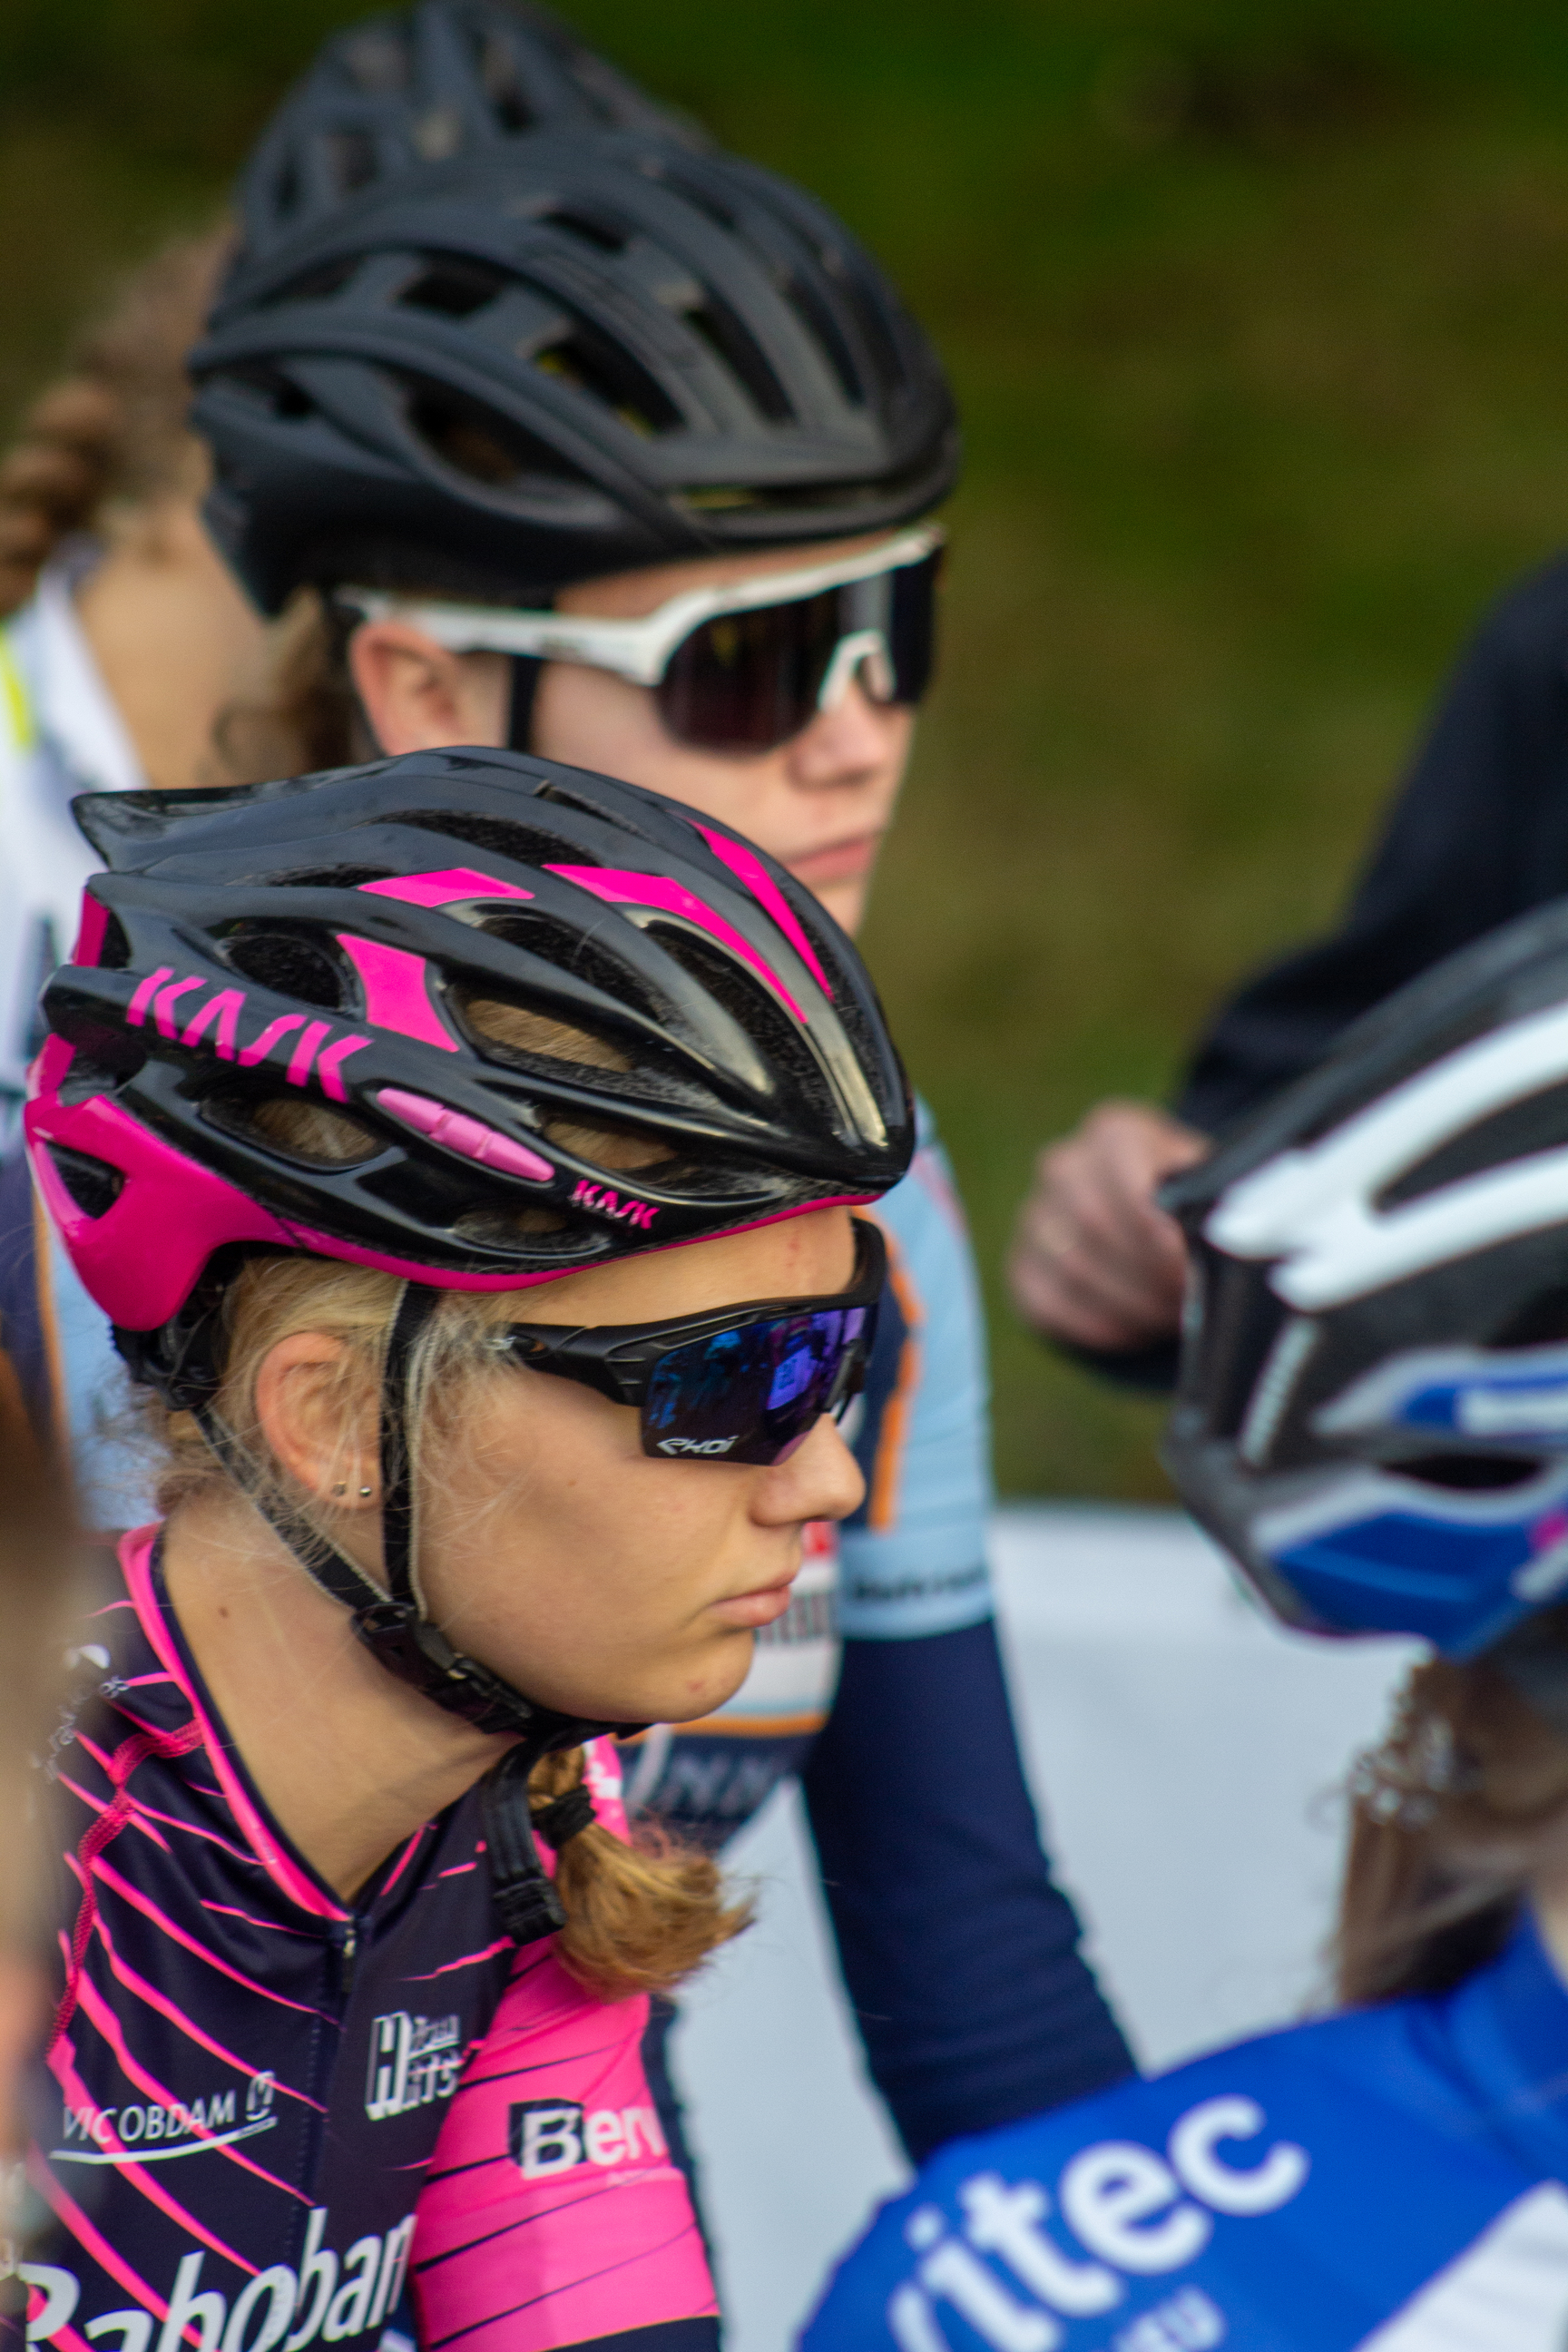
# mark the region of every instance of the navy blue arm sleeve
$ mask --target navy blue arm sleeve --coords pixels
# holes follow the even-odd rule
[[[1437,717],[1337,931],[1255,977],[1220,1010],[1202,1039],[1175,1108],[1180,1117],[1213,1134],[1316,1063],[1349,1022],[1442,958],[1516,916],[1568,891],[1568,559],[1560,559],[1506,594],[1485,619],[1451,679]]]
[[[843,1971],[876,2084],[915,2161],[946,2140],[1024,2116],[1102,2087],[1132,2071],[1127,2046],[1079,1948],[1079,1924],[1068,1899],[1051,1881],[1020,1761],[993,1621],[902,1641],[847,1640],[836,1706],[803,1774],[807,1807]]]

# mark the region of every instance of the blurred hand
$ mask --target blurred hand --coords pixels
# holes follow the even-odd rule
[[[1185,1243],[1178,1224],[1156,1207],[1152,1197],[1163,1179],[1206,1157],[1211,1140],[1154,1108],[1130,1101],[1110,1101],[1094,1108],[1073,1133],[1041,1150],[1033,1186],[1020,1211],[1007,1270],[1013,1300],[1022,1318],[1041,1334],[1094,1349],[1110,1351],[1138,1349],[1173,1334],[1179,1324],[1186,1263]]]

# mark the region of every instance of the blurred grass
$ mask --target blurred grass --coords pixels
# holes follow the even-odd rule
[[[1010,1491],[1157,1496],[1149,1441],[1158,1416],[1055,1361],[1011,1326],[994,1271],[1034,1147],[1101,1093],[1164,1088],[1204,1009],[1239,970],[1328,919],[1456,643],[1486,597],[1568,539],[1568,16],[1549,5],[1211,0],[774,0],[740,11],[712,0],[575,0],[574,21],[653,87],[706,118],[724,138],[818,188],[886,257],[946,351],[968,418],[969,477],[957,502],[946,664],[867,941],[913,1069],[943,1119],[992,1287],[1000,1475]],[[209,215],[247,140],[324,30],[362,12],[323,0],[10,0],[0,18],[0,410],[7,414],[48,373],[73,322],[150,240]]]

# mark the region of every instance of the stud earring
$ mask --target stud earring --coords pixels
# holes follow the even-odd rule
[[[334,1496],[343,1496],[346,1492],[346,1484],[342,1481],[333,1486],[332,1490]]]
[[[359,1493],[362,1499],[369,1499],[373,1496],[374,1488],[368,1485],[360,1486]]]

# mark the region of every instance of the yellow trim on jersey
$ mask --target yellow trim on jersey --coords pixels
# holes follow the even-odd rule
[[[27,750],[37,740],[37,732],[30,699],[10,648],[5,632],[0,629],[0,707],[4,709],[12,739],[17,749]]]

